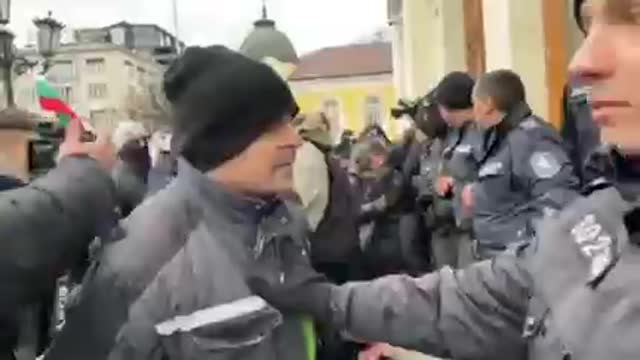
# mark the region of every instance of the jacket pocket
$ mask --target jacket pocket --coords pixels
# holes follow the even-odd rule
[[[281,313],[266,303],[261,297],[251,296],[246,298],[196,311],[189,315],[176,317],[156,325],[156,330],[161,337],[167,353],[171,359],[209,359],[215,354],[222,354],[237,351],[244,351],[263,343],[283,321]]]

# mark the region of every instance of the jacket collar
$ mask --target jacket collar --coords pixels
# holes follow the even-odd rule
[[[190,191],[191,195],[203,208],[205,214],[210,214],[215,213],[215,216],[222,216],[235,223],[258,224],[262,218],[272,213],[277,206],[282,203],[275,196],[271,198],[264,198],[252,197],[232,192],[220,184],[214,181],[198,170],[193,167],[187,160],[181,157],[178,161],[178,182],[182,183]]]

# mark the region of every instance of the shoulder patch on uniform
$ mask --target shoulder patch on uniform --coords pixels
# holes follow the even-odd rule
[[[535,174],[538,178],[546,179],[550,178],[554,176],[560,171],[561,167],[560,163],[557,158],[552,152],[534,152],[530,158],[530,164]]]
[[[588,281],[589,284],[596,285],[607,273],[617,261],[617,240],[598,220],[595,214],[586,214],[571,230],[572,239],[578,246],[582,255],[590,262],[590,271]]]

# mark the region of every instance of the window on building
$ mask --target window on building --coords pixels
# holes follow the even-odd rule
[[[66,83],[74,81],[74,73],[73,62],[70,60],[58,60],[53,63],[51,67],[47,72],[46,77],[50,82],[57,83]]]
[[[67,103],[72,103],[74,99],[73,98],[73,88],[70,86],[57,86],[56,89],[59,93],[62,99],[63,100]]]
[[[95,125],[104,125],[107,119],[107,114],[106,110],[92,110],[90,113],[90,119],[92,124]]]
[[[383,111],[382,104],[379,98],[375,96],[368,96],[365,100],[365,126],[376,125],[383,126]]]
[[[135,46],[136,48],[140,48],[157,47],[161,45],[161,32],[152,26],[136,26],[133,30]]]
[[[403,1],[402,0],[387,0],[387,12],[388,20],[390,24],[395,24],[402,20]]]
[[[125,62],[125,66],[129,80],[130,81],[134,81],[136,78],[136,68],[133,63],[127,60]]]
[[[146,82],[146,70],[142,67],[138,66],[137,69],[138,77],[138,81],[141,86],[145,86]]]
[[[124,28],[114,28],[110,30],[111,42],[117,45],[124,46],[126,45],[126,41],[125,30]]]
[[[89,84],[89,98],[94,99],[102,99],[107,97],[107,84],[103,83],[91,83],[93,84]]]
[[[95,74],[102,73],[105,71],[105,59],[103,58],[92,58],[90,59],[86,59],[86,64],[87,72]]]

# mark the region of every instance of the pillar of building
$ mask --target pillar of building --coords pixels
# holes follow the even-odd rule
[[[402,15],[403,73],[406,96],[415,97],[423,95],[437,84],[446,73],[456,70],[466,70],[463,5],[463,0],[407,0],[403,1]]]
[[[545,33],[543,17],[543,0],[514,1],[510,0],[483,0],[486,56],[486,66],[488,71],[505,68],[514,70],[520,75],[526,87],[528,101],[536,113],[544,118],[548,118],[549,112],[549,106],[547,82],[546,50]]]

